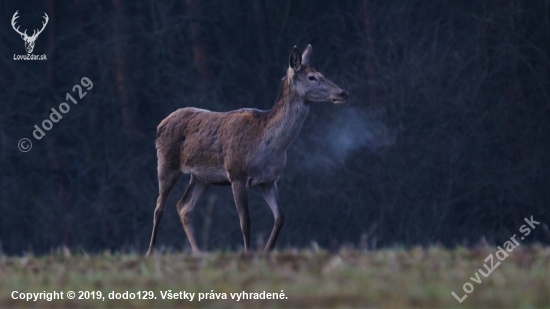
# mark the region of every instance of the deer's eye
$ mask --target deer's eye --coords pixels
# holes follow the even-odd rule
[[[316,79],[316,77],[312,75],[307,78],[311,81],[315,81]]]

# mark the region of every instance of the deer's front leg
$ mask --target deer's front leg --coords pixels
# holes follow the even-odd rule
[[[239,216],[240,220],[240,224],[243,236],[244,242],[244,249],[246,253],[249,249],[250,239],[250,221],[248,209],[248,194],[245,181],[239,181],[235,181],[231,183],[236,206]]]
[[[280,204],[278,189],[275,182],[270,184],[261,185],[262,192],[265,199],[272,211],[274,216],[274,226],[271,234],[264,250],[264,252],[268,251],[273,249],[280,230],[284,223],[285,216]]]

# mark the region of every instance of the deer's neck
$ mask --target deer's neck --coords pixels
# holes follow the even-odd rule
[[[290,86],[287,79],[285,79],[281,88],[278,99],[272,109],[269,111],[264,133],[264,142],[267,148],[269,148],[273,154],[282,154],[291,144],[298,134],[305,120],[309,110],[309,106],[304,101]]]

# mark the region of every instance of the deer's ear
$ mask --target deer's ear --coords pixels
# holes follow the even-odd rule
[[[308,45],[304,51],[302,55],[302,63],[309,66],[311,57],[312,51],[312,47],[309,43]]]
[[[296,72],[300,69],[302,61],[302,57],[300,52],[295,45],[291,53],[289,61],[289,67],[292,68],[293,71]]]

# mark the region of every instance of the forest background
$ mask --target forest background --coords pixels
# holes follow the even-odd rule
[[[251,1],[174,0],[170,1],[85,0],[49,1],[0,1],[0,251],[8,254],[47,253],[61,246],[91,252],[106,250],[145,250],[149,241],[158,189],[154,140],[158,123],[175,109],[191,106],[224,112],[245,107],[269,109],[273,104],[293,46],[313,45],[312,66],[350,93],[348,103],[340,107],[329,103],[314,104],[299,136],[288,151],[288,165],[278,182],[286,220],[276,248],[320,246],[331,250],[346,244],[368,249],[387,247],[441,244],[448,247],[486,242],[499,245],[515,234],[528,216],[542,223],[525,241],[550,243],[550,176],[550,1],[486,0],[481,1],[357,0],[327,1]],[[237,213],[228,187],[211,188],[195,209],[195,221],[202,249],[240,249],[242,240]],[[189,250],[189,246],[174,206],[189,179],[182,177],[170,196],[157,243],[160,250]],[[40,141],[31,134],[67,97],[86,76],[94,85],[63,117]],[[253,190],[250,207],[254,244],[266,241],[274,220],[259,191]],[[15,55],[26,55],[24,42],[9,24],[16,10],[21,31],[41,28],[45,12],[50,20],[37,39],[33,54],[47,56],[47,61],[14,60]],[[26,137],[33,143],[31,151],[20,152],[17,142]]]

